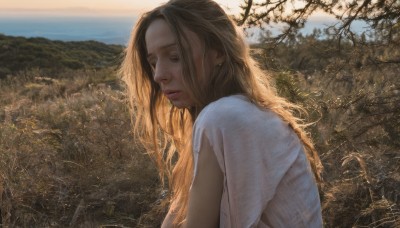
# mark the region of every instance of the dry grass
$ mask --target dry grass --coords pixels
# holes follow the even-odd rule
[[[346,75],[347,79],[343,81],[343,74],[328,72],[313,75],[313,81],[301,82],[319,107],[320,119],[311,130],[325,167],[325,185],[322,189],[321,194],[323,205],[323,215],[326,227],[398,227],[400,220],[399,210],[400,182],[399,168],[400,162],[400,146],[399,142],[400,130],[400,97],[397,93],[400,87],[399,70],[396,66],[384,66],[380,68],[369,67],[359,70],[347,70]]]
[[[65,72],[61,75],[45,75],[38,70],[22,73],[15,77],[0,81],[0,197],[1,223],[3,227],[65,227],[154,227],[159,225],[165,212],[160,205],[161,190],[154,166],[132,136],[129,113],[122,87],[115,78],[112,69],[99,71],[77,71]],[[345,70],[306,75],[290,72],[275,74],[280,92],[291,100],[304,104],[310,111],[309,121],[317,121],[310,129],[325,166],[325,184],[321,190],[325,227],[400,227],[399,191],[400,185],[400,146],[399,142],[400,96],[399,68],[391,67],[376,69],[349,70]]]
[[[54,79],[36,75],[28,78],[21,78],[2,82],[1,88],[0,141],[0,196],[1,223],[3,227],[28,226],[46,227],[61,226],[85,227],[89,226],[98,227],[106,224],[132,226],[137,225],[140,217],[158,197],[158,181],[156,172],[141,148],[134,143],[130,128],[130,119],[124,94],[116,80],[101,80],[92,72],[76,72],[72,78]]]

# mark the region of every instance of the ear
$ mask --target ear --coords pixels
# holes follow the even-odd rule
[[[209,52],[209,57],[214,66],[219,66],[223,64],[225,60],[226,59],[225,54],[224,54],[220,51],[214,49],[210,49]]]

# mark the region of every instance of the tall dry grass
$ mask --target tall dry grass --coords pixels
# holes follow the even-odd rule
[[[160,187],[155,167],[135,140],[131,132],[130,118],[123,89],[112,69],[93,71],[66,71],[57,75],[48,75],[37,69],[18,74],[0,81],[0,199],[1,223],[3,227],[157,227],[166,211],[160,208],[160,198],[166,191]],[[308,128],[325,165],[324,182],[320,192],[323,205],[323,215],[325,227],[400,227],[399,195],[400,191],[400,77],[400,69],[395,65],[387,64],[376,66],[363,63],[361,67],[350,60],[346,61],[339,57],[329,59],[329,64],[321,71],[306,71],[277,70],[272,72],[279,92],[290,100],[303,105],[309,111],[308,122],[316,122]]]
[[[320,193],[323,205],[323,215],[325,227],[400,227],[400,221],[400,86],[400,68],[396,65],[365,66],[361,68],[354,68],[353,63],[337,59],[328,66],[324,72],[317,71],[310,74],[306,74],[299,72],[275,72],[275,77],[280,93],[295,102],[303,104],[309,111],[308,121],[315,122],[310,128],[311,133],[325,167],[324,177],[325,181]]]
[[[159,189],[157,175],[151,163],[139,145],[134,142],[131,132],[130,119],[125,97],[121,86],[111,70],[104,70],[100,72],[88,71],[67,72],[52,78],[47,75],[42,75],[39,69],[1,81],[0,89],[0,194],[1,226],[6,227],[96,227],[108,225],[135,226],[140,222],[140,217],[157,199]]]

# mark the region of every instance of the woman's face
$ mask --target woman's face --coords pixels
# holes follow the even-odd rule
[[[190,107],[195,106],[194,102],[190,97],[189,88],[185,87],[183,81],[182,61],[178,52],[178,45],[174,35],[165,20],[161,19],[155,19],[149,26],[146,32],[145,37],[147,52],[148,54],[147,59],[153,70],[153,78],[156,83],[158,83],[163,93],[171,102],[175,106],[179,108]],[[212,67],[215,67],[217,56],[215,51],[208,51],[204,59],[203,60],[204,50],[204,46],[196,34],[186,29],[184,31],[190,43],[192,51],[194,64],[195,64],[197,77],[203,77],[200,75],[205,75],[210,74]]]

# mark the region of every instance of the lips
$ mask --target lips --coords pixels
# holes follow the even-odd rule
[[[165,90],[164,93],[166,97],[170,100],[174,100],[178,99],[181,93],[180,91],[176,90]]]

